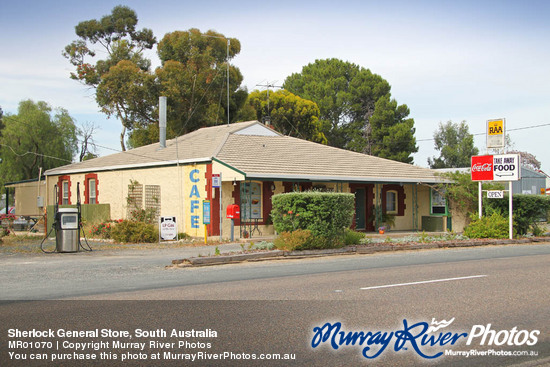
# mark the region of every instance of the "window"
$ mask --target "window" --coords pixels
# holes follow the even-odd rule
[[[93,173],[85,174],[84,187],[84,204],[98,204],[99,202],[98,195],[99,197],[99,192],[98,188],[99,182],[97,174]]]
[[[96,180],[94,179],[90,179],[88,180],[89,192],[89,199],[88,203],[91,204],[95,204],[97,203],[96,196]]]
[[[69,205],[69,181],[65,180],[62,183],[62,205]]]
[[[57,195],[58,195],[57,200],[58,205],[71,205],[71,180],[69,175],[58,176],[57,187],[58,188]]]
[[[386,213],[395,215],[396,216],[404,216],[406,207],[405,200],[406,197],[403,186],[399,184],[384,184],[380,194],[382,203],[381,207]]]
[[[398,210],[397,202],[398,196],[398,195],[397,191],[393,190],[386,192],[386,213],[391,214],[397,214]]]
[[[240,198],[241,202],[240,215],[243,220],[258,219],[262,219],[262,196],[263,190],[262,183],[258,182],[245,182],[240,186],[241,192]]]
[[[431,214],[447,215],[447,209],[445,195],[445,191],[446,190],[442,189],[437,190],[431,189]]]

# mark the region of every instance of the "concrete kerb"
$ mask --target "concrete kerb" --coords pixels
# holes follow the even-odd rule
[[[231,264],[244,262],[276,260],[297,259],[341,255],[369,254],[381,252],[419,250],[441,248],[471,247],[493,245],[524,244],[529,243],[544,242],[550,240],[547,238],[535,238],[516,239],[510,240],[495,239],[473,240],[467,241],[463,240],[422,243],[381,243],[351,246],[335,249],[315,250],[293,251],[287,251],[277,250],[246,253],[239,253],[205,257],[191,257],[183,259],[173,260],[171,265],[165,267],[168,268],[191,267]]]

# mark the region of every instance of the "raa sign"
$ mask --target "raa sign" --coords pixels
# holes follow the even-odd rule
[[[516,181],[520,179],[520,158],[519,154],[506,154],[502,155],[497,155],[475,156],[471,157],[471,175],[472,181]]]

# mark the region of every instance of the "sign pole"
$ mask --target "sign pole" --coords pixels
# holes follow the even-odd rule
[[[513,203],[512,199],[513,195],[512,190],[512,181],[509,181],[509,239],[512,239],[513,237]]]
[[[220,237],[220,242],[222,242],[222,206],[223,208],[222,195],[223,188],[222,179],[222,174],[221,171],[219,175],[220,179],[220,186],[219,191],[220,195],[219,202],[219,217],[220,225],[219,223]]]
[[[478,214],[480,220],[482,216],[482,183],[480,180],[478,183]]]

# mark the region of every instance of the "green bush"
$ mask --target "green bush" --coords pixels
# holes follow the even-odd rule
[[[158,231],[154,225],[135,221],[124,220],[111,228],[111,238],[118,242],[131,243],[150,243],[157,242],[159,237]]]
[[[344,230],[351,226],[354,213],[355,198],[353,194],[345,193],[332,193],[311,191],[280,194],[272,196],[272,209],[271,216],[275,230],[280,233],[285,232],[291,232],[300,229],[310,231],[315,239],[313,246],[317,248],[326,248],[343,244]]]
[[[508,219],[496,211],[492,215],[474,219],[472,221],[464,230],[464,235],[470,238],[509,238],[509,226]]]
[[[274,246],[278,249],[287,251],[300,250],[311,249],[314,241],[311,231],[299,229],[291,232],[284,232],[280,233],[278,237],[274,241]]]
[[[344,235],[344,244],[347,246],[356,245],[360,244],[362,239],[366,237],[365,233],[357,232],[350,229],[346,229]]]
[[[524,235],[530,231],[536,231],[535,227],[539,221],[546,221],[548,218],[548,213],[550,210],[550,197],[541,195],[526,195],[518,194],[513,196],[513,210],[514,228],[519,235]],[[503,215],[507,217],[509,212],[508,208],[509,204],[508,198],[505,200],[491,200],[488,204],[488,208],[486,209],[500,211]]]

